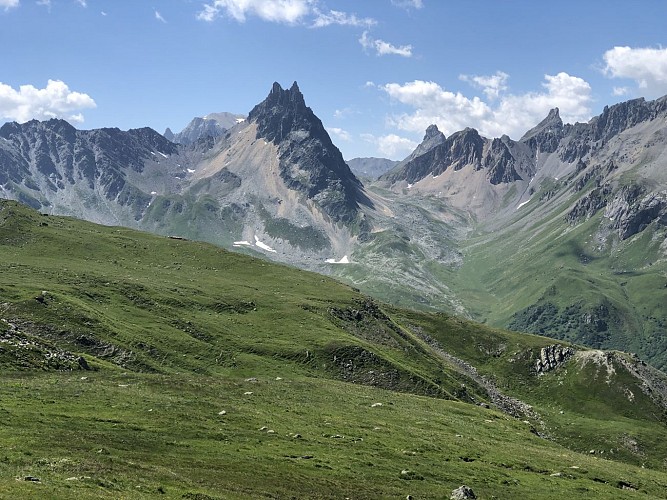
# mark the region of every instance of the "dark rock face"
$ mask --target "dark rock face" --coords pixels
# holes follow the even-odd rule
[[[596,188],[581,198],[569,212],[566,216],[566,220],[571,224],[575,224],[582,221],[590,218],[602,208],[606,206],[611,190],[611,186],[605,186]]]
[[[358,216],[359,204],[371,205],[370,201],[364,194],[362,185],[345,162],[339,150],[333,144],[321,122],[307,105],[295,81],[290,89],[284,90],[278,83],[274,83],[272,90],[266,99],[251,110],[248,120],[257,125],[257,139],[262,138],[278,146],[280,176],[288,187],[302,193],[309,199],[313,200],[334,221],[348,224],[354,222]]]
[[[0,184],[5,185],[9,184],[19,200],[27,203],[35,208],[49,205],[40,191],[40,184],[54,193],[83,182],[89,189],[99,189],[107,200],[115,201],[122,205],[136,205],[133,210],[137,218],[150,197],[126,183],[126,169],[142,172],[145,161],[155,156],[155,150],[164,155],[177,153],[177,146],[150,128],[135,129],[124,132],[116,128],[109,128],[86,131],[77,130],[64,120],[53,119],[43,122],[33,120],[24,124],[7,123],[0,130],[0,137],[5,140],[0,142]]]
[[[429,175],[437,176],[449,168],[459,170],[468,165],[472,165],[478,171],[482,165],[485,141],[475,129],[469,128],[454,134],[447,138],[439,132],[435,126],[431,126],[423,141],[414,153],[385,175],[381,176],[380,180],[388,181],[392,183],[404,180],[410,183],[414,183]],[[426,151],[422,154],[413,156],[419,151]]]
[[[521,180],[521,178],[514,168],[516,161],[509,149],[506,142],[501,139],[493,139],[489,150],[484,159],[484,166],[487,170],[487,178],[491,184],[496,185],[503,183],[510,183],[517,180]]]
[[[549,113],[547,117],[535,127],[529,131],[519,140],[529,145],[532,151],[539,151],[545,153],[553,153],[558,147],[563,136],[564,126],[559,114],[558,108],[554,108]]]
[[[655,221],[662,225],[667,227],[667,191],[644,193],[643,189],[636,185],[621,188],[614,198],[606,207],[605,216],[611,220],[611,228],[617,231],[621,239],[626,239],[644,230],[647,226]]]

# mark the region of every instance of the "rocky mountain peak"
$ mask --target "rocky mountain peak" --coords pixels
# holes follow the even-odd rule
[[[304,112],[306,107],[304,97],[300,90],[296,81],[295,81],[290,89],[283,89],[279,83],[275,81],[270,92],[266,99],[261,103],[254,107],[249,114],[249,119],[257,121],[266,115],[274,115],[287,112],[297,113]]]
[[[559,108],[556,107],[550,110],[547,116],[533,128],[526,132],[520,140],[526,142],[535,137],[538,136],[559,131],[563,128],[563,123],[559,113]]]
[[[559,110],[557,107],[550,110],[547,116],[541,122],[524,134],[520,141],[529,145],[533,151],[539,151],[543,153],[551,153],[556,150],[564,134],[564,124],[559,114]]]
[[[437,125],[433,124],[427,127],[423,140],[412,153],[401,162],[400,161],[399,167],[427,153],[437,146],[445,142],[446,138],[444,134],[438,130]]]
[[[312,200],[333,220],[337,222],[351,223],[358,217],[358,203],[371,204],[363,192],[363,186],[350,170],[337,147],[333,144],[321,121],[306,104],[298,85],[295,81],[290,89],[285,90],[278,83],[274,83],[270,92],[266,99],[252,109],[247,120],[257,126],[257,137],[273,143],[278,149],[280,169],[280,176],[288,187],[303,193]]]
[[[426,141],[435,137],[442,136],[444,136],[439,130],[437,126],[438,125],[432,124],[427,127],[424,138],[423,140]]]

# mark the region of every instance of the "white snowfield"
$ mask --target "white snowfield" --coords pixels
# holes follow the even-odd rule
[[[276,253],[276,250],[275,250],[269,246],[262,242],[261,242],[257,236],[255,236],[255,245],[260,248],[266,251]]]
[[[349,258],[348,260],[347,254],[340,259],[341,260],[336,261],[334,258],[326,259],[325,263],[338,264],[346,264],[350,263]]]
[[[530,199],[527,200],[519,204],[516,209],[518,210],[519,209],[523,206],[530,202]]]
[[[259,240],[259,238],[255,235],[255,242],[254,246],[256,246],[266,251],[276,253],[276,250],[267,245]],[[233,241],[233,247],[252,247],[253,244],[245,240],[239,241]]]

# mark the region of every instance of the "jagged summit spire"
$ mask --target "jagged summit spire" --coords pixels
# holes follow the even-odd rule
[[[558,136],[563,127],[563,122],[559,114],[559,108],[555,107],[549,111],[548,115],[537,125],[525,133],[521,140],[522,141],[527,141],[534,137],[541,136],[545,134],[549,134]]]
[[[302,110],[306,107],[304,97],[300,90],[296,81],[294,81],[290,89],[285,89],[277,82],[273,83],[271,91],[264,101],[253,108],[249,115],[249,119],[253,118],[259,110],[258,108],[263,108],[264,110],[278,108],[286,108],[294,110]]]
[[[427,127],[424,138],[425,141],[441,134],[436,124],[432,124]]]

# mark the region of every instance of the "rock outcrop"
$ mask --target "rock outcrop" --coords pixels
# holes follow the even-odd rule
[[[539,356],[535,363],[535,370],[538,376],[544,374],[561,366],[575,354],[575,350],[573,348],[555,344],[541,349]]]

